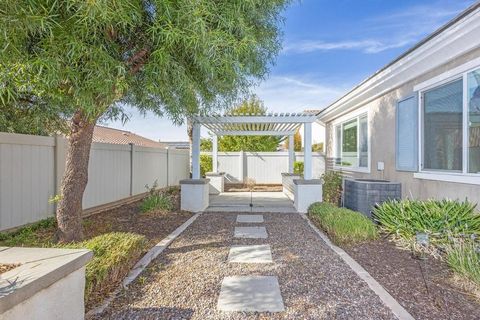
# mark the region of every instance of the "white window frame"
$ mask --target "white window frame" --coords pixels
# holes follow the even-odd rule
[[[419,142],[418,149],[418,164],[419,172],[414,173],[414,177],[420,179],[433,180],[480,185],[480,173],[468,173],[468,145],[469,141],[468,136],[468,122],[467,75],[471,72],[480,69],[480,58],[477,58],[426,81],[415,86],[413,91],[418,91],[418,124],[419,122],[418,131]],[[423,165],[424,144],[423,127],[423,94],[427,91],[438,87],[445,84],[462,78],[463,93],[462,136],[462,172],[455,171],[429,170],[424,170]]]
[[[335,163],[333,166],[334,170],[338,170],[355,172],[364,173],[371,173],[371,152],[370,119],[370,113],[368,106],[359,109],[355,111],[341,117],[332,122],[332,130],[334,150],[334,157],[336,158],[339,153],[342,158],[342,149],[338,153],[337,147],[336,127],[352,120],[357,119],[357,148],[359,148],[360,125],[359,121],[360,117],[366,115],[367,117],[367,138],[368,154],[367,167],[351,166],[345,166],[339,165]],[[360,150],[357,150],[358,154],[357,156],[358,160],[357,163],[361,162],[360,161]],[[340,141],[340,150],[343,146],[343,141]],[[341,140],[343,136],[343,130],[341,130]]]

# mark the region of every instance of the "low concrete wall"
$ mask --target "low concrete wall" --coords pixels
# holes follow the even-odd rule
[[[84,296],[85,274],[85,267],[73,272],[47,288],[40,291],[31,297],[0,315],[0,319],[18,320],[35,319],[60,319],[79,320],[84,319]]]
[[[210,184],[209,186],[210,179],[186,179],[180,181],[181,191],[181,210],[192,212],[201,212],[205,210],[209,205],[209,192]]]
[[[21,265],[3,274],[0,279],[0,286],[2,290],[0,294],[0,319],[18,320],[35,319],[66,319],[79,320],[84,319],[85,264],[92,258],[92,252],[88,250],[57,249],[49,248],[12,248],[0,247],[0,263]]]

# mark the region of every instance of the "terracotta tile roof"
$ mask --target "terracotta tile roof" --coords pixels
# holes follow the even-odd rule
[[[133,143],[134,145],[147,147],[160,148],[164,148],[167,146],[165,144],[140,136],[131,132],[97,125],[94,129],[93,138],[93,142],[105,143],[118,144],[128,144]]]
[[[308,110],[304,110],[303,113],[316,115],[317,114],[322,110],[312,109],[306,109]]]

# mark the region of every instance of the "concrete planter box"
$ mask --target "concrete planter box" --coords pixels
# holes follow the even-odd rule
[[[223,172],[216,173],[212,172],[205,173],[206,177],[206,178],[210,180],[209,185],[209,194],[214,194],[216,195],[221,193],[224,192],[225,178],[225,173]]]
[[[84,319],[85,264],[93,257],[92,251],[86,250],[43,248],[16,248],[0,247],[0,263],[7,264],[19,264],[21,265],[5,273],[0,276],[0,319],[18,320],[35,319],[66,319],[79,320]]]
[[[304,180],[302,179],[293,179],[294,189],[294,206],[298,213],[307,213],[308,209],[310,205],[316,202],[322,202],[322,181],[319,179]]]
[[[371,213],[375,205],[391,199],[401,199],[401,183],[386,181],[388,180],[350,179],[345,179],[344,184],[344,206],[349,209],[360,212],[369,217],[372,217]]]
[[[294,196],[295,190],[294,180],[302,179],[302,175],[298,174],[290,173],[282,173],[282,190],[285,195],[292,200],[294,200]]]
[[[210,179],[186,179],[180,181],[181,191],[181,210],[192,212],[200,212],[205,210],[209,205],[209,199]]]

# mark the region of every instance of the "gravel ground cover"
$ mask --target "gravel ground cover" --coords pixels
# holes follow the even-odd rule
[[[323,242],[299,214],[264,213],[265,223],[248,225],[267,226],[268,239],[233,239],[234,226],[247,226],[235,222],[237,213],[204,213],[158,257],[132,285],[120,295],[98,319],[395,319],[393,314],[355,273],[332,251]],[[221,312],[216,309],[221,283],[225,276],[256,275],[277,276],[286,310],[280,313],[263,313]],[[226,262],[231,245],[253,245],[268,244],[272,247],[273,264],[239,264]]]
[[[343,248],[359,263],[401,304],[418,320],[423,319],[480,319],[480,304],[473,296],[466,293],[452,283],[453,275],[445,263],[430,257],[426,260],[420,260],[414,257],[410,251],[403,250],[396,248],[394,244],[384,239]]]

